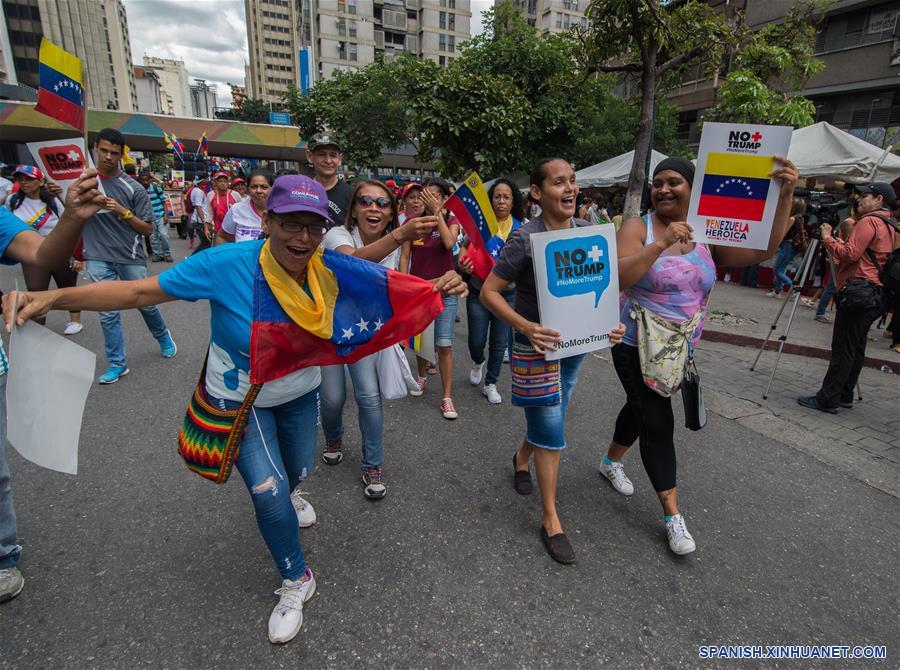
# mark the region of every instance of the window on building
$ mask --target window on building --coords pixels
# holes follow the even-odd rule
[[[356,61],[358,60],[358,45],[355,43],[350,43],[349,48],[349,60]]]
[[[456,31],[455,24],[455,17],[456,15],[451,13],[448,17],[448,29],[452,31]]]
[[[900,7],[895,3],[886,3],[867,9],[830,16],[817,33],[815,52],[820,53],[878,43],[892,39],[895,25],[900,14]]]
[[[439,14],[439,29],[446,29],[447,25],[447,13],[442,10]]]
[[[563,5],[565,9],[572,11],[578,11],[578,0],[563,0]]]
[[[357,7],[356,0],[346,0],[347,13],[356,15],[357,11]]]
[[[447,35],[442,33],[439,36],[439,51],[447,51]]]
[[[438,57],[438,62],[440,66],[445,66],[446,64],[446,57],[442,55]]]
[[[349,24],[349,37],[356,38],[358,33],[358,23],[355,21],[351,21]]]
[[[455,36],[449,34],[448,39],[448,50],[452,52],[453,51],[455,51]]]
[[[336,19],[336,26],[338,35],[342,36],[346,36],[347,30],[346,19],[342,17]]]

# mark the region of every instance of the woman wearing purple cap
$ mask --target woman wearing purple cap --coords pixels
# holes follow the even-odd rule
[[[331,220],[325,188],[307,177],[291,175],[276,179],[269,195],[263,224],[270,238],[238,244],[225,244],[194,255],[157,276],[134,281],[103,282],[74,288],[38,293],[20,293],[18,321],[42,316],[52,309],[84,309],[100,311],[139,307],[177,300],[209,300],[211,312],[211,336],[203,383],[211,402],[224,410],[240,407],[250,388],[250,352],[254,279],[260,268],[272,288],[271,276],[289,279],[281,284],[294,291],[287,297],[302,302],[310,293],[306,267],[310,261],[322,265],[317,253]],[[268,638],[274,643],[287,643],[300,631],[304,605],[315,593],[316,582],[305,561],[297,529],[316,523],[313,507],[300,497],[296,486],[314,471],[320,376],[319,367],[305,367],[263,384],[253,405],[235,463],[254,504],[258,526],[281,576],[280,599],[268,621]],[[9,329],[16,299],[15,293],[5,296]],[[452,290],[455,282],[447,281],[436,288]]]
[[[690,353],[700,338],[709,294],[715,282],[717,265],[741,267],[757,264],[775,254],[791,223],[792,196],[798,173],[791,161],[780,158],[771,175],[782,183],[768,250],[758,250],[696,244],[692,240],[693,230],[686,222],[694,173],[694,165],[685,158],[669,157],[658,164],[653,173],[650,195],[652,209],[645,216],[626,219],[617,235],[619,266],[619,284],[622,295],[621,320],[627,325],[623,341],[612,349],[613,362],[626,394],[626,402],[618,416],[612,441],[600,464],[600,471],[620,495],[629,496],[634,492],[633,484],[625,474],[622,459],[632,444],[639,439],[641,460],[662,505],[669,546],[673,553],[681,555],[694,552],[696,545],[679,510],[676,486],[676,459],[673,439],[674,421],[670,396],[674,390],[659,382],[658,370],[641,363],[638,346],[640,337],[638,321],[672,324],[670,330],[651,334],[650,339],[684,343]]]

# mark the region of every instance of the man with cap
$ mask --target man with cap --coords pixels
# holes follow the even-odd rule
[[[314,179],[326,189],[333,225],[341,225],[345,223],[352,193],[352,188],[343,180],[339,178],[338,171],[342,162],[342,150],[334,137],[324,133],[318,133],[310,138],[307,147],[307,158],[314,170]]]
[[[215,173],[213,179],[213,188],[206,197],[208,209],[211,214],[214,227],[213,236],[215,240],[215,235],[221,228],[222,222],[229,209],[234,205],[241,201],[240,195],[229,187],[229,177],[227,173],[219,171]]]
[[[857,188],[858,197],[855,209],[859,219],[845,241],[833,236],[831,226],[827,224],[820,225],[823,247],[840,263],[836,279],[837,297],[830,363],[821,387],[816,395],[798,398],[798,403],[806,407],[834,414],[841,407],[849,409],[853,407],[853,394],[865,357],[868,331],[871,325],[883,312],[886,306],[883,286],[879,276],[879,268],[886,262],[894,248],[898,227],[891,217],[891,207],[897,198],[890,183],[875,182]],[[870,305],[864,301],[850,301],[851,295],[861,288],[863,293],[873,295]]]

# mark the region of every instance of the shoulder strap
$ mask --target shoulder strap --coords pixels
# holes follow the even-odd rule
[[[900,233],[900,225],[892,219],[876,212],[873,212],[868,215],[885,223],[892,228],[895,233]],[[875,267],[877,272],[880,274],[882,267],[878,262],[871,248],[867,247],[865,251]]]

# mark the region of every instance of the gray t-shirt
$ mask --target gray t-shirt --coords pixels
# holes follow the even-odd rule
[[[533,233],[547,232],[540,215],[510,234],[492,271],[501,279],[515,283],[516,288],[515,301],[515,309],[518,314],[532,322],[540,323],[540,318],[536,290],[530,236]],[[575,227],[581,227],[594,225],[585,220],[573,218]]]
[[[84,256],[86,260],[93,260],[127,264],[146,264],[146,258],[142,236],[133,229],[130,224],[111,212],[101,210],[87,221],[83,229]],[[102,187],[107,196],[116,200],[120,205],[132,211],[135,216],[146,222],[154,222],[153,210],[148,194],[141,184],[121,172],[117,177],[102,179]]]

